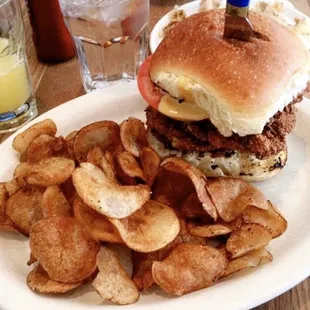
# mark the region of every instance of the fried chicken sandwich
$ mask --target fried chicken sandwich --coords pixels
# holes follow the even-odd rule
[[[276,175],[286,164],[288,154],[286,137],[294,128],[296,117],[296,103],[301,101],[309,80],[310,66],[309,52],[297,36],[287,28],[271,18],[251,12],[249,18],[254,28],[254,33],[249,43],[223,37],[225,10],[213,10],[193,15],[180,22],[170,29],[153,55],[144,62],[139,73],[138,82],[140,92],[149,105],[146,112],[149,141],[155,150],[163,157],[176,155],[184,158],[196,166],[208,176],[235,176],[251,181],[261,181]]]

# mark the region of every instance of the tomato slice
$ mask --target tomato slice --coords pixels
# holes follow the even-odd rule
[[[144,62],[141,66],[138,74],[137,81],[139,90],[142,96],[147,103],[153,107],[153,108],[158,109],[159,104],[161,99],[163,95],[160,90],[152,81],[149,74],[150,69],[151,59],[152,56],[149,56]]]

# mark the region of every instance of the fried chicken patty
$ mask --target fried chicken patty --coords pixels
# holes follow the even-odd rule
[[[168,147],[183,151],[187,151],[210,152],[217,156],[227,152],[236,151],[255,154],[258,159],[263,159],[276,154],[285,149],[286,145],[286,135],[291,132],[295,125],[296,119],[296,103],[302,100],[302,93],[297,97],[281,112],[276,113],[269,121],[264,128],[262,134],[254,135],[249,135],[244,137],[234,134],[229,137],[222,136],[213,124],[209,120],[205,120],[197,122],[183,122],[174,120],[162,114],[149,106],[146,110],[147,126],[158,139]]]

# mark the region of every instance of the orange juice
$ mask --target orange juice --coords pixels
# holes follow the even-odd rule
[[[19,59],[17,54],[6,55],[2,56],[1,53],[8,45],[7,39],[0,39],[0,114],[16,110],[18,108],[27,101],[30,96],[31,91],[30,90],[28,78],[26,65],[23,59]]]

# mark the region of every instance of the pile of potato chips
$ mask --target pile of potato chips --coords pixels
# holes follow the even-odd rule
[[[272,261],[272,256],[265,248],[273,238],[280,236],[286,230],[287,222],[281,214],[261,192],[250,184],[238,179],[230,178],[207,179],[201,172],[182,159],[172,157],[163,159],[149,146],[144,125],[139,119],[130,118],[119,125],[111,121],[102,121],[90,124],[64,138],[56,135],[57,128],[53,120],[47,119],[30,127],[14,139],[13,148],[20,153],[20,163],[15,169],[11,182],[0,183],[0,230],[19,232],[29,237],[31,254],[27,265],[37,264],[27,277],[27,285],[31,290],[44,294],[58,294],[67,292],[90,282],[103,299],[119,304],[131,304],[138,300],[140,292],[156,284],[169,294],[180,295],[210,286],[224,277],[243,269],[257,266],[266,261]],[[123,244],[132,251],[133,274],[129,275],[120,262],[118,255],[111,247],[113,243]]]

